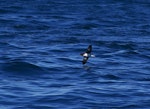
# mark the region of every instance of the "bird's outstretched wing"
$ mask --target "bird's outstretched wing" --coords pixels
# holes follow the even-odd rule
[[[87,49],[86,53],[91,53],[92,49],[92,45],[89,45]]]

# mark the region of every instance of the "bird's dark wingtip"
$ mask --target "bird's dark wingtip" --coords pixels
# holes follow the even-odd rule
[[[86,62],[84,61],[82,61],[83,66]]]
[[[86,53],[91,53],[92,49],[92,45],[89,45],[87,49]]]

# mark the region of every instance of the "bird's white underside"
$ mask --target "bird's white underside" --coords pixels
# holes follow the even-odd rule
[[[95,55],[90,54],[92,55],[87,54],[89,53],[84,53],[83,56],[86,57],[95,57]]]
[[[84,57],[88,57],[88,53],[84,53],[83,55]]]

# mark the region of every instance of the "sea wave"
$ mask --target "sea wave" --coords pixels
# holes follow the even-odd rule
[[[40,72],[45,72],[44,69],[36,65],[32,64],[28,62],[18,61],[14,61],[14,60],[10,62],[3,63],[3,67],[2,68],[4,72],[13,73],[15,73],[17,75],[30,75],[28,76],[32,75],[36,75],[42,73]]]

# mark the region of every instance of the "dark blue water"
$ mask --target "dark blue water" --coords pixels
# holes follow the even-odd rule
[[[0,3],[0,109],[149,109],[150,107],[150,4],[149,0],[98,0],[1,0]],[[89,44],[93,44],[93,53],[97,56],[94,58],[90,58],[87,64],[83,66],[80,54],[85,51]]]

